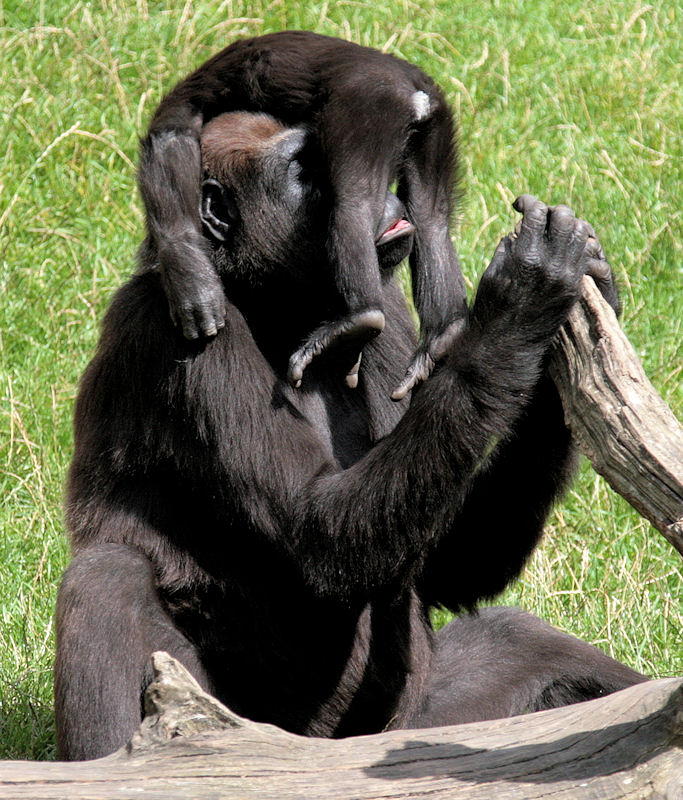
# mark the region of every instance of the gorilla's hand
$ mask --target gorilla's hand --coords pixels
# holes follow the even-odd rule
[[[617,286],[611,268],[601,244],[593,227],[588,222],[580,220],[588,228],[589,236],[583,254],[583,273],[593,278],[597,287],[606,301],[612,308],[617,316],[620,316],[621,308]],[[564,207],[563,206],[550,207],[548,211],[549,215]],[[519,233],[522,224],[521,220],[516,229],[515,234]],[[526,198],[530,196],[522,196]]]
[[[550,207],[530,195],[521,195],[512,205],[524,215],[514,232],[502,240],[481,280],[472,314],[473,324],[507,324],[518,333],[526,330],[532,341],[548,342],[563,322],[570,308],[580,294],[582,274],[592,275],[605,298],[616,311],[619,306],[617,291],[609,265],[592,226],[576,217],[571,209],[562,205]],[[393,399],[400,400],[418,383],[427,379],[438,361],[448,353],[468,321],[464,316],[452,324],[441,334],[424,343],[414,357],[402,383],[392,395]]]
[[[181,328],[186,339],[214,336],[225,324],[226,300],[222,283],[200,240],[196,241],[191,237],[186,240],[160,244],[159,251],[162,281],[169,305],[170,314],[174,323]]]
[[[385,325],[384,315],[380,310],[374,309],[351,315],[339,320],[324,324],[312,332],[290,358],[288,370],[288,381],[295,388],[300,388],[304,372],[313,359],[328,351],[336,350],[345,363],[346,383],[350,388],[356,388],[363,346],[382,332]]]
[[[532,340],[542,341],[551,338],[564,321],[570,308],[580,294],[581,278],[592,260],[586,257],[587,242],[593,232],[591,226],[582,220],[577,219],[571,209],[565,206],[550,207],[530,195],[522,195],[513,203],[514,208],[522,213],[523,217],[515,232],[501,241],[490,264],[481,279],[472,313],[475,324],[506,324],[527,330]]]
[[[466,326],[466,317],[463,316],[452,323],[442,332],[427,338],[420,346],[413,357],[403,380],[391,396],[392,400],[398,401],[403,399],[415,386],[428,378],[438,361],[445,357],[453,346],[459,334]]]

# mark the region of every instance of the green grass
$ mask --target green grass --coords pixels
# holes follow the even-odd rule
[[[455,237],[470,286],[485,266],[499,237],[514,225],[510,200],[528,190],[551,202],[567,202],[596,225],[624,292],[624,325],[656,387],[680,416],[683,326],[680,189],[681,177],[680,6],[675,2],[599,2],[531,0],[455,3],[451,0],[341,0],[335,3],[200,1],[173,10],[156,0],[94,0],[87,2],[5,0],[0,6],[0,152],[5,153],[0,174],[0,379],[2,390],[0,455],[0,758],[50,758],[54,755],[51,689],[54,592],[68,556],[60,503],[63,483],[71,452],[71,414],[78,378],[94,349],[99,323],[111,293],[130,271],[143,226],[134,175],[138,138],[164,89],[235,37],[300,26],[382,48],[419,63],[444,86],[460,119],[465,194]],[[624,661],[655,676],[683,673],[682,563],[665,541],[584,465],[574,489],[550,518],[547,537],[521,579],[502,599],[535,611],[562,628],[594,642]]]

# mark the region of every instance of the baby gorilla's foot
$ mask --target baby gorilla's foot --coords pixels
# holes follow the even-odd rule
[[[429,377],[435,366],[450,350],[459,334],[466,326],[466,317],[464,316],[449,324],[444,331],[427,336],[414,355],[403,380],[391,396],[392,400],[400,401],[418,384],[424,381]]]
[[[341,347],[353,354],[353,365],[346,374],[346,383],[351,388],[356,388],[358,381],[358,373],[363,346],[382,332],[385,325],[384,313],[378,309],[369,309],[349,316],[337,321],[326,323],[314,330],[301,346],[290,358],[288,372],[288,381],[295,389],[301,386],[304,371],[314,359],[332,348]]]

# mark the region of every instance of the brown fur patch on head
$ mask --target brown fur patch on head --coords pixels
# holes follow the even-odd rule
[[[268,115],[243,112],[232,112],[222,114],[209,121],[202,131],[201,138],[202,167],[207,174],[219,180],[225,179],[231,166],[254,160],[273,137],[284,133],[287,129],[276,120]]]

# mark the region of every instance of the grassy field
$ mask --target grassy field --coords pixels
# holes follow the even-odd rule
[[[378,47],[418,63],[444,86],[459,118],[465,192],[455,236],[470,287],[488,261],[497,240],[515,223],[510,200],[527,189],[547,201],[566,202],[595,224],[622,287],[625,327],[656,387],[681,417],[682,406],[683,276],[681,246],[681,177],[680,4],[673,2],[600,2],[529,0],[454,3],[450,0],[341,0],[337,2],[255,2],[198,0],[175,6],[151,0],[93,0],[89,2],[4,0],[0,7],[0,152],[5,153],[0,174],[0,379],[3,398],[0,415],[0,758],[50,758],[54,755],[51,686],[54,592],[68,557],[61,511],[62,487],[71,452],[71,414],[78,378],[93,352],[101,317],[112,292],[131,271],[143,225],[135,178],[138,138],[161,95],[182,75],[234,38],[288,28],[305,28]],[[508,591],[502,602],[520,604],[652,676],[683,674],[682,567],[671,547],[584,465],[572,492],[550,517],[547,536],[519,582]]]

